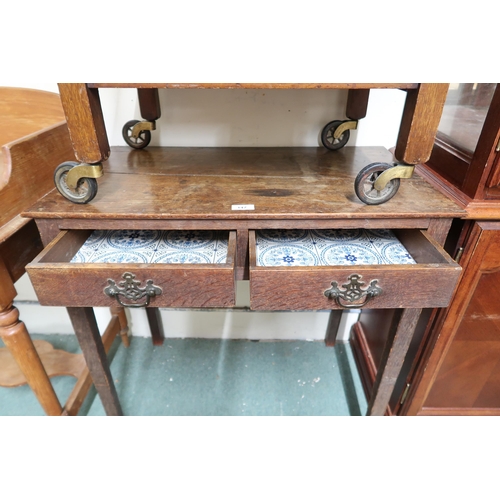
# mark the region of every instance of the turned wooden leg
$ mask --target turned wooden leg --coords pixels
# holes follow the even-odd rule
[[[116,390],[114,385],[102,339],[99,332],[93,309],[88,307],[83,308],[73,307],[66,308],[69,315],[95,387],[100,397],[102,403],[107,415],[112,416],[117,416],[123,414]]]
[[[56,416],[62,414],[62,407],[58,399],[48,376],[23,322],[19,321],[19,313],[12,303],[5,308],[0,309],[0,336],[14,358],[25,377],[27,382],[37,398],[47,415]]]
[[[19,312],[13,305],[13,301],[17,294],[12,279],[2,258],[0,256],[0,336],[15,360],[45,412],[49,415],[62,415],[62,408],[43,365],[23,322],[19,321]]]

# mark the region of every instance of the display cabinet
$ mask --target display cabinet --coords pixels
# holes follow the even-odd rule
[[[455,201],[466,210],[466,217],[454,220],[444,248],[459,262],[464,271],[450,306],[440,311],[429,309],[422,316],[387,411],[392,414],[411,415],[473,415],[500,414],[500,308],[496,291],[500,284],[500,85],[488,83],[473,84],[450,84],[447,98],[433,151],[427,163],[417,166],[417,172],[438,189]],[[358,364],[363,375],[365,390],[370,395],[373,372],[380,361],[379,346],[390,331],[391,312],[366,311],[362,313],[351,334]]]

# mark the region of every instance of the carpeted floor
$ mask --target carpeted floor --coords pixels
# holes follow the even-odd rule
[[[338,343],[334,348],[327,348],[323,342],[291,341],[261,341],[197,339],[166,339],[163,346],[155,348],[149,338],[132,337],[130,348],[125,348],[117,338],[110,352],[112,374],[125,415],[234,416],[242,415],[337,416],[362,415],[366,412],[367,404],[356,369],[349,344]],[[0,388],[0,416],[45,415],[28,385],[15,388]],[[74,335],[33,335],[34,339],[48,340],[56,348],[79,353],[79,347]],[[99,398],[92,388],[78,415],[100,416],[105,414]],[[54,377],[52,381],[59,398],[63,404],[73,388],[75,379],[71,377]]]

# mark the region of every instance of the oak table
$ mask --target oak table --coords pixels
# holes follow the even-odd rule
[[[170,307],[231,307],[235,302],[235,280],[250,280],[250,308],[256,310],[331,310],[330,338],[335,332],[343,306],[325,294],[334,281],[343,286],[355,275],[367,284],[375,279],[383,293],[371,299],[367,308],[398,308],[369,404],[368,415],[383,415],[422,308],[447,307],[462,269],[441,249],[453,219],[464,215],[464,211],[417,175],[402,183],[398,195],[383,205],[369,206],[359,201],[353,191],[353,181],[359,170],[372,161],[393,161],[393,155],[381,147],[346,147],[333,154],[323,148],[152,148],[138,150],[115,146],[104,166],[107,174],[99,179],[99,191],[91,204],[75,204],[65,199],[54,189],[22,214],[36,220],[45,248],[27,269],[41,305],[67,307],[97,390],[108,415],[121,415],[122,411],[91,307],[116,305],[115,298],[104,291],[111,279],[116,284],[126,275],[133,275],[141,287],[147,282],[163,291],[160,295],[152,296],[143,304],[146,308]],[[416,261],[415,265],[327,266],[294,268],[258,267],[255,255],[255,231],[262,229],[335,229],[376,228],[392,229]],[[94,229],[219,230],[228,234],[228,256],[225,264],[77,264],[69,262]]]

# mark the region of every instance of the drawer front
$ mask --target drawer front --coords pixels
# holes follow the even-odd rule
[[[127,263],[74,263],[70,262],[90,233],[86,231],[64,231],[26,268],[41,305],[73,307],[92,307],[120,305],[127,307],[230,307],[235,305],[235,289],[234,268],[236,248],[236,232],[229,232],[227,259],[224,264],[149,264]]]
[[[366,265],[271,267],[257,266],[255,242],[255,232],[250,232],[250,305],[253,310],[315,310],[353,308],[424,308],[445,307],[449,304],[462,269],[429,237],[419,230],[397,231],[397,235],[415,261],[412,265]]]

